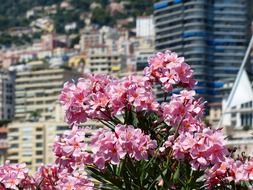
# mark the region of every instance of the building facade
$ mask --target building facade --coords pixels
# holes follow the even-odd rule
[[[251,2],[247,0],[163,0],[154,4],[154,13],[156,37],[156,49],[161,50],[170,49],[185,57],[187,62],[191,65],[195,72],[195,77],[199,82],[196,88],[197,93],[205,97],[208,101],[210,105],[219,103],[220,108],[223,95],[222,90],[224,83],[233,82],[241,64],[248,44],[250,32],[249,8]]]
[[[136,22],[136,36],[139,37],[147,37],[154,36],[154,24],[153,15],[149,16],[145,16],[137,17]]]
[[[53,160],[52,145],[56,136],[61,134],[69,128],[65,122],[64,124],[64,115],[63,110],[59,104],[58,99],[61,90],[63,86],[64,82],[77,79],[80,75],[77,71],[67,68],[51,68],[42,62],[36,61],[38,62],[31,62],[21,69],[16,71],[16,81],[15,92],[16,96],[15,100],[16,104],[15,109],[16,111],[14,120],[8,124],[8,144],[7,159],[14,163],[20,163],[25,162],[32,171],[35,171],[41,163],[48,163]],[[63,128],[58,126],[65,126]]]
[[[243,70],[242,74],[238,76],[240,76],[237,85],[235,87],[234,93],[230,94],[230,98],[224,98],[222,105],[223,105],[221,121],[221,127],[224,127],[224,131],[227,136],[227,144],[232,147],[236,147],[238,149],[237,153],[241,153],[244,152],[248,155],[253,155],[253,138],[252,134],[253,130],[253,89],[248,76],[245,70]]]
[[[53,151],[53,145],[55,141],[56,137],[62,135],[66,130],[70,130],[69,126],[63,121],[51,120],[53,121],[37,122],[14,122],[8,125],[8,138],[9,146],[7,154],[7,159],[12,163],[26,163],[29,169],[34,173],[42,163],[49,164],[55,162],[55,157]],[[88,121],[83,127],[87,127],[89,128],[86,133],[86,136],[89,137],[94,130],[101,126],[97,123]],[[90,138],[87,138],[87,143],[89,143]]]
[[[86,61],[86,66],[85,64],[84,70],[87,72],[103,74],[116,73],[117,73],[121,72],[124,67],[126,67],[125,62],[126,64],[125,56],[117,52],[112,52],[107,50],[109,49],[105,46],[98,46],[89,49],[88,54]]]
[[[0,120],[9,120],[13,119],[14,115],[15,94],[14,92],[15,84],[15,72],[10,72],[6,70],[2,70],[1,72],[0,70]]]
[[[7,122],[1,122],[0,125],[0,164],[3,165],[5,161],[7,156],[7,152],[9,143],[8,144],[7,133],[8,132],[7,125],[8,127]]]
[[[76,79],[79,75],[78,73],[72,70],[60,68],[33,68],[29,69],[25,69],[16,73],[16,91],[15,89],[16,96],[15,100],[16,104],[15,109],[15,120],[24,121],[36,121],[34,120],[45,121],[50,119],[54,119],[52,113],[54,111],[56,103],[64,82],[72,79]]]

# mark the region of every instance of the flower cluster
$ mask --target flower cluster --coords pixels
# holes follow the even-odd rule
[[[64,189],[62,190],[77,189],[92,190],[94,185],[86,176],[84,171],[79,172],[78,170],[75,170],[70,173],[66,170],[62,170],[56,165],[41,165],[38,169],[34,176],[28,176],[28,170],[25,164],[11,164],[7,163],[0,168],[0,189],[15,189],[34,190],[38,189],[43,190],[49,190]]]
[[[197,131],[203,128],[203,124],[201,120],[204,110],[204,103],[201,98],[197,99],[197,101],[194,97],[195,95],[195,91],[191,91],[183,90],[179,95],[175,94],[171,97],[171,99],[169,103],[163,103],[162,107],[164,122],[170,126],[178,127],[177,126],[181,125],[180,130],[181,131],[185,132],[186,131]]]
[[[186,64],[183,57],[177,57],[179,56],[175,53],[167,50],[164,53],[160,52],[151,57],[150,58],[148,62],[149,66],[145,68],[145,75],[151,79],[153,81],[157,82],[161,84],[165,91],[169,92],[172,91],[174,86],[179,85],[179,86],[192,88],[196,83],[196,82],[193,78],[193,72],[188,64]]]
[[[28,169],[26,168],[26,164],[11,164],[7,162],[2,166],[0,168],[0,188],[2,185],[6,188],[13,189],[17,189],[18,187],[22,188],[21,187],[33,186],[33,182],[28,179],[29,178],[28,173]],[[27,181],[28,180],[30,181]]]
[[[243,182],[248,182],[253,180],[253,162],[252,158],[243,161],[241,160],[235,160],[231,158],[226,158],[226,160],[222,162],[215,164],[213,167],[206,171],[206,175],[205,176],[207,180],[207,183],[210,188],[212,188],[223,183],[225,184],[230,182],[233,181],[238,184],[238,183]]]
[[[100,106],[104,107],[108,102],[105,95],[103,95],[105,86],[109,83],[111,79],[107,76],[103,75],[87,75],[85,79],[80,77],[76,85],[71,82],[65,82],[63,89],[59,98],[60,102],[63,106],[65,113],[66,121],[71,124],[72,123],[78,123],[85,122],[89,116],[91,118],[96,117],[93,115],[98,115],[103,118],[107,116],[102,115],[101,116],[102,112],[98,112],[98,107]]]
[[[107,189],[198,189],[206,188],[213,189],[221,187],[225,189],[235,186],[245,189],[253,185],[253,159],[244,157],[236,160],[232,158],[220,129],[213,129],[206,127],[202,120],[204,113],[204,103],[201,98],[195,98],[195,91],[190,90],[196,83],[191,68],[185,63],[184,59],[173,52],[167,51],[163,53],[158,53],[149,59],[149,67],[145,68],[145,76],[130,76],[118,79],[103,75],[87,75],[79,79],[77,83],[71,82],[65,83],[59,99],[64,108],[66,121],[70,124],[71,129],[55,139],[53,149],[56,159],[53,165],[41,165],[34,176],[29,176],[24,164],[12,164],[8,163],[0,167],[0,189],[27,189],[54,190],[58,189],[67,190],[79,189],[90,190],[100,187]],[[157,103],[152,89],[158,82],[164,90],[164,101],[172,90],[178,87],[185,87],[189,90],[182,90],[179,94],[170,95],[168,102]],[[108,128],[101,129],[92,135],[88,142],[87,128],[82,128],[79,124],[89,119],[94,119]],[[91,182],[89,176],[100,181],[96,185]]]
[[[85,141],[85,130],[81,129],[80,128],[79,130],[77,126],[74,126],[71,131],[66,131],[63,136],[59,137],[57,137],[54,146],[53,150],[56,157],[56,163],[61,167],[65,169],[66,167],[70,172],[78,166],[86,164],[93,162],[92,161],[91,155],[86,151],[87,149],[87,144]]]
[[[152,86],[148,79],[144,77],[131,76],[123,78],[119,80],[110,78],[103,75],[89,75],[85,78],[79,79],[76,85],[74,83],[66,82],[62,91],[59,99],[65,110],[65,117],[67,122],[71,124],[85,122],[88,118],[93,119],[100,119],[107,120],[111,119],[115,115],[123,112],[125,108],[133,107],[137,111],[145,110],[152,111],[157,111],[159,104],[155,100],[152,90]]]
[[[92,136],[90,147],[92,153],[91,154],[84,142],[84,131],[75,127],[69,132],[66,132],[62,137],[58,137],[54,145],[54,152],[56,156],[56,163],[60,165],[62,169],[66,169],[70,172],[74,170],[77,167],[94,164],[99,168],[103,169],[106,163],[119,164],[120,160],[124,158],[127,154],[131,158],[138,160],[147,160],[149,155],[152,155],[157,145],[156,140],[151,140],[149,136],[144,134],[140,129],[134,129],[133,126],[127,125],[129,126],[118,124],[115,128],[115,133],[110,130],[102,130],[93,135]]]
[[[75,171],[71,173],[71,174],[67,172],[61,172],[59,175],[60,180],[58,182],[56,187],[58,188],[56,189],[67,190],[93,190],[94,188],[94,184],[87,178],[88,177],[82,174],[86,172],[84,171]]]
[[[92,145],[94,156],[94,161],[95,165],[100,168],[104,168],[105,164],[109,162],[113,164],[119,164],[120,160],[127,155],[131,158],[138,160],[147,160],[149,155],[152,155],[154,151],[157,146],[156,140],[151,140],[149,136],[144,134],[140,129],[134,129],[133,126],[117,125],[115,128],[115,133],[108,130],[104,130],[99,132],[93,136],[92,141]]]
[[[208,128],[204,128],[202,132],[198,132],[192,133],[189,132],[181,133],[175,141],[172,147],[175,158],[180,159],[188,159],[193,169],[197,170],[200,169],[204,169],[215,164],[223,162],[228,154],[228,151],[225,145],[224,138],[220,130],[212,130]]]
[[[54,190],[57,183],[59,179],[59,170],[57,166],[55,165],[41,165],[38,169],[36,173],[35,174],[34,179],[35,177],[36,184],[40,184],[40,189],[44,190],[46,189],[50,190]]]

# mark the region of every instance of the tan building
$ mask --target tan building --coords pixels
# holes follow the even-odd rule
[[[45,153],[44,150],[44,141],[45,135],[44,133],[45,125],[44,123],[36,122],[14,122],[8,125],[8,140],[9,144],[8,153],[7,159],[12,163],[21,163],[25,162],[28,166],[28,167],[34,171],[35,171],[38,166],[43,162]]]
[[[53,144],[55,140],[56,136],[62,135],[66,130],[70,130],[69,126],[65,122],[57,121],[47,121],[45,122],[15,122],[11,123],[8,127],[9,132],[8,137],[9,146],[7,159],[12,163],[20,163],[25,162],[31,170],[32,172],[36,171],[39,166],[43,163],[53,163],[55,159],[52,149],[53,149]],[[89,133],[92,133],[92,130],[96,129],[101,126],[95,122],[88,122],[82,126],[91,127],[87,134],[89,137]]]
[[[108,49],[105,47],[107,46],[97,46],[99,47],[90,48],[89,51],[87,58],[87,62],[85,67],[84,69],[85,71],[89,71],[93,73],[101,73],[106,74],[111,73],[115,73],[119,72],[123,70],[125,66],[125,61],[124,56],[116,52],[115,53],[111,52],[108,52]]]
[[[69,80],[77,78],[79,75],[75,71],[59,68],[49,69],[51,68],[40,69],[36,68],[36,70],[33,69],[21,71],[18,71],[16,75],[16,98],[15,119],[21,121],[28,121],[26,120],[35,121],[33,120],[45,121],[50,119],[54,119],[52,113],[57,100],[61,90],[63,86],[63,83]]]
[[[67,124],[64,124],[63,111],[58,102],[58,98],[64,82],[77,78],[81,75],[74,70],[59,68],[49,68],[42,62],[38,61],[36,62],[28,63],[28,67],[22,70],[18,70],[16,74],[16,90],[15,88],[16,96],[16,112],[14,121],[8,125],[8,137],[9,147],[7,153],[7,159],[14,163],[26,162],[32,171],[35,171],[38,166],[42,163],[47,163],[53,161],[51,148],[47,147],[52,144],[54,139],[57,134],[62,134],[67,128]],[[60,127],[64,125],[64,128]]]

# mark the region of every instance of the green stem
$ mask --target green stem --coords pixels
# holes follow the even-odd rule
[[[97,120],[99,121],[107,127],[111,129],[113,132],[114,130],[113,126],[110,125],[113,125],[109,123],[100,119]]]

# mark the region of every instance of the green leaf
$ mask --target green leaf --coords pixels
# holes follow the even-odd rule
[[[173,176],[173,182],[176,183],[179,181],[180,176],[180,172],[181,166],[180,161],[178,165],[177,164],[177,169]]]

